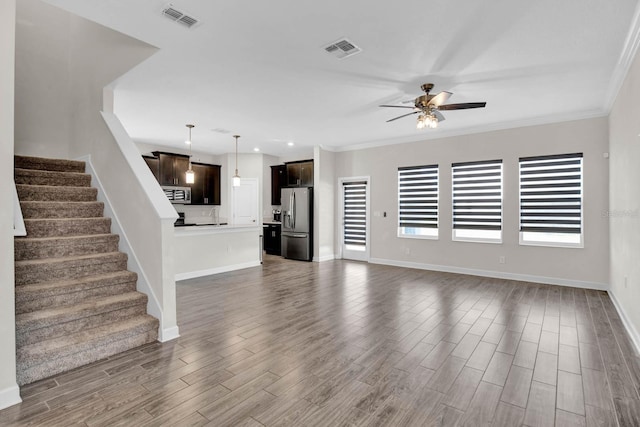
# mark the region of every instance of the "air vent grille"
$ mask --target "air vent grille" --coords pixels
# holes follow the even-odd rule
[[[339,59],[344,59],[362,52],[362,49],[357,46],[346,38],[343,38],[332,43],[324,47],[325,51],[335,56]]]
[[[183,12],[171,6],[173,5],[169,5],[162,9],[162,14],[173,21],[181,24],[189,28],[192,28],[200,22],[197,19]]]

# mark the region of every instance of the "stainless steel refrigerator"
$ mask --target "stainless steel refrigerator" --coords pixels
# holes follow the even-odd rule
[[[282,227],[281,242],[282,256],[286,258],[300,260],[311,261],[313,254],[313,187],[297,187],[295,188],[283,188],[281,191],[281,197],[282,211],[281,215]]]

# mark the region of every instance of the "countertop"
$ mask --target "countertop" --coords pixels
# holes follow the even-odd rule
[[[268,225],[281,225],[281,222],[279,221],[263,221],[263,224]]]
[[[239,225],[210,225],[203,224],[195,226],[177,226],[174,228],[175,232],[175,236],[179,237],[182,236],[187,236],[211,234],[229,233],[255,231],[262,233],[262,227],[253,224]]]

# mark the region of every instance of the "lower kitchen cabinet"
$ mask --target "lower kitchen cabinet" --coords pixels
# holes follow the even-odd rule
[[[264,249],[267,254],[276,255],[281,255],[281,224],[264,224],[263,230],[264,240],[263,238],[264,245]]]

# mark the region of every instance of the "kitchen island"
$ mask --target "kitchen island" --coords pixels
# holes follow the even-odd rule
[[[261,265],[262,246],[261,241],[262,227],[254,225],[196,225],[192,226],[175,227],[175,244],[174,253],[176,281],[257,266]]]

